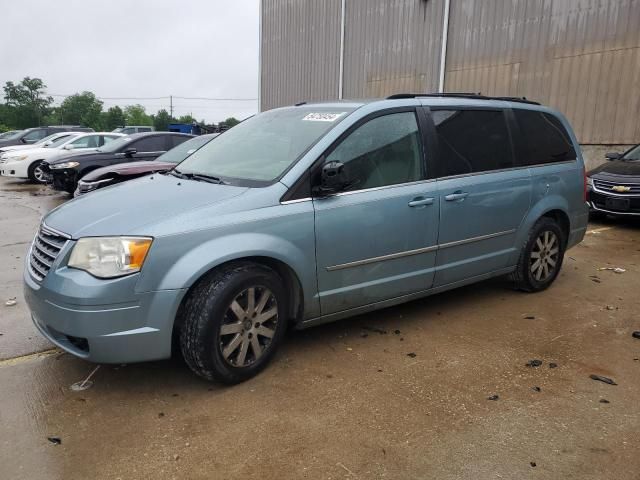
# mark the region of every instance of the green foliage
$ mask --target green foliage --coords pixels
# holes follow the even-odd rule
[[[125,107],[124,112],[126,120],[126,125],[137,126],[153,126],[153,121],[151,116],[147,115],[145,109],[142,105],[132,105]]]
[[[157,113],[153,118],[153,125],[157,131],[168,131],[169,125],[173,120],[169,114],[166,109],[160,109]]]
[[[190,124],[197,123],[196,119],[191,115],[187,114],[188,115],[184,115],[180,116],[177,120],[177,123]]]
[[[53,98],[45,95],[46,86],[41,79],[35,78],[25,77],[22,81],[16,84],[10,81],[5,83],[4,90],[5,105],[1,112],[0,122],[6,123],[17,128],[26,128],[36,126],[41,124],[43,117],[49,113],[49,107],[53,102]]]
[[[127,120],[125,114],[122,109],[118,106],[114,106],[109,108],[102,116],[103,124],[103,128],[107,131],[111,131],[114,129],[125,125]]]
[[[224,121],[223,123],[229,127],[229,128],[234,126],[241,122],[240,121],[234,117],[230,117],[225,120]]]
[[[6,132],[12,129],[7,126],[7,125],[0,123],[0,133]]]
[[[61,120],[64,124],[79,125],[90,127],[96,130],[100,130],[102,126],[102,122],[101,115],[103,102],[97,99],[92,92],[85,91],[79,94],[75,94],[68,97],[64,100],[59,108]]]
[[[171,117],[166,109],[161,109],[154,115],[147,114],[143,105],[129,105],[123,109],[119,106],[110,107],[107,111],[103,111],[103,103],[93,92],[85,91],[66,97],[60,106],[53,108],[53,98],[45,94],[46,85],[41,79],[26,77],[18,83],[8,81],[4,86],[4,103],[0,102],[0,128],[8,130],[29,128],[40,125],[73,124],[90,127],[96,130],[111,130],[124,125],[154,126],[158,131],[167,131],[170,123],[174,122],[188,124],[198,123],[205,126],[205,119],[198,122],[191,114],[183,115],[176,119]],[[230,117],[219,124],[230,127],[240,122],[234,117]]]

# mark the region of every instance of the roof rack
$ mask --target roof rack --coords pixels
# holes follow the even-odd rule
[[[525,97],[494,96],[488,96],[482,95],[479,91],[478,93],[468,92],[449,92],[445,93],[404,93],[396,94],[386,97],[388,99],[401,99],[425,97],[456,98],[461,98],[485,100],[495,100],[515,102],[539,105],[541,103],[529,100]]]

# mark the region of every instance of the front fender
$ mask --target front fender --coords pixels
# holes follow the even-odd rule
[[[143,291],[183,289],[190,287],[211,269],[228,262],[249,257],[265,257],[277,260],[289,266],[298,278],[303,291],[305,315],[319,315],[319,307],[315,269],[315,257],[313,243],[310,249],[305,248],[281,237],[266,233],[242,232],[209,239],[195,246],[176,259],[166,270],[162,276],[158,276],[153,273],[144,275],[136,288]]]

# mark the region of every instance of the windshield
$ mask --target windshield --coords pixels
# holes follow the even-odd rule
[[[24,131],[16,131],[11,133],[7,132],[7,134],[3,134],[2,136],[2,140],[10,140],[18,138],[22,133]]]
[[[59,135],[59,133],[55,133],[45,137],[38,141],[32,144],[35,146],[36,145],[43,145],[47,142],[50,141],[55,138]]]
[[[102,152],[112,153],[116,152],[132,140],[132,137],[127,136],[123,137],[119,137],[101,147],[96,150]]]
[[[157,162],[165,162],[177,164],[181,162],[198,149],[213,139],[216,135],[203,135],[189,140],[182,143],[163,154],[157,158]]]
[[[51,142],[47,147],[50,148],[54,148],[59,146],[64,143],[68,142],[77,136],[78,135],[72,135],[74,136],[68,135],[64,135],[52,141]]]
[[[311,146],[352,111],[354,107],[340,106],[335,108],[314,106],[272,110],[255,116],[233,127],[188,157],[178,168],[181,173],[195,173],[229,179],[238,179],[258,181],[273,181],[283,173]]]
[[[634,148],[633,148],[625,154],[623,158],[626,160],[640,160],[640,145],[638,145]]]

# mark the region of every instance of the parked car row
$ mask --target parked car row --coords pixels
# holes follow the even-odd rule
[[[6,147],[0,151],[0,175],[9,177],[29,179],[37,183],[48,183],[55,189],[79,195],[113,184],[152,173],[170,169],[218,134],[195,136],[171,132],[151,132],[126,135],[122,133],[108,132],[83,133],[79,132],[66,132],[53,134],[32,145],[19,145]]]

